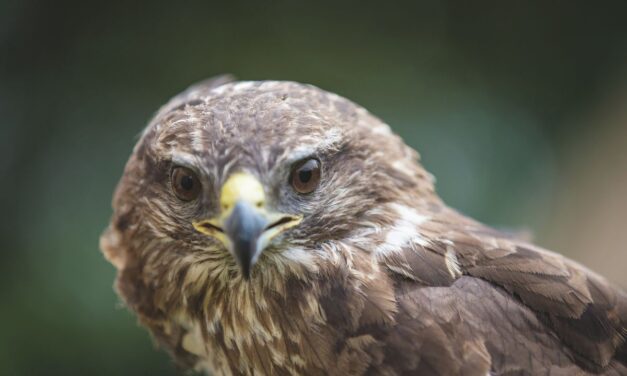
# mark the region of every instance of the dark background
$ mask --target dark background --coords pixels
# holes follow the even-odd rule
[[[109,219],[111,194],[139,132],[159,105],[196,80],[228,71],[243,79],[276,79],[308,82],[355,100],[389,123],[407,142],[421,152],[425,166],[438,178],[438,190],[449,204],[478,219],[501,228],[531,231],[538,243],[587,264],[619,285],[627,286],[627,66],[627,6],[625,2],[552,1],[524,2],[303,2],[170,2],[0,1],[0,246],[0,375],[173,375],[176,371],[165,354],[155,351],[148,335],[120,304],[111,287],[115,272],[98,251],[98,238]]]

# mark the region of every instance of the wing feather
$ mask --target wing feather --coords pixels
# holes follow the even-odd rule
[[[456,283],[460,276],[449,275],[449,280],[441,278],[446,270],[446,251],[454,252],[462,275],[488,281],[494,289],[503,289],[513,304],[520,304],[541,322],[546,332],[555,334],[577,366],[589,371],[598,372],[614,367],[618,362],[627,365],[627,346],[624,341],[627,334],[627,299],[624,293],[590,270],[557,254],[500,233],[465,218],[458,220],[453,216],[421,229],[430,231],[430,243],[421,247],[408,246],[395,253],[389,253],[384,260],[390,266],[389,270],[405,283],[412,283],[417,286],[448,286]],[[492,325],[508,319],[505,312],[493,318]],[[487,320],[477,312],[474,320]]]

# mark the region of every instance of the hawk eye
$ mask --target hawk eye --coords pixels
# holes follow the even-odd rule
[[[316,189],[320,181],[321,174],[320,163],[317,159],[308,159],[296,164],[291,173],[290,178],[290,183],[295,191],[302,194],[310,193]]]
[[[173,168],[171,175],[171,184],[174,192],[178,198],[184,201],[190,201],[198,197],[201,190],[201,185],[199,180],[195,173],[189,168],[177,166]]]

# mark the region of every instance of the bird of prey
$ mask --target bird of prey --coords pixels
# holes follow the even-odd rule
[[[142,134],[126,166],[113,199],[114,214],[100,241],[105,257],[118,269],[116,288],[123,301],[183,369],[202,370],[214,375],[627,375],[627,295],[600,276],[573,261],[475,221],[448,207],[435,193],[433,178],[420,164],[419,155],[390,130],[389,126],[352,101],[309,85],[276,81],[236,82],[220,76],[192,86],[161,108]]]

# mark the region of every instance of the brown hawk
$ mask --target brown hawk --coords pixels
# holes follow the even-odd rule
[[[573,261],[492,229],[447,207],[436,194],[432,177],[419,163],[418,154],[368,111],[346,99],[311,86],[290,82],[233,82],[221,76],[193,86],[164,105],[145,129],[129,160],[115,194],[112,222],[101,238],[101,247],[108,260],[119,270],[116,288],[126,304],[183,368],[204,370],[217,375],[379,375],[534,375],[627,374],[627,295],[598,275]]]

